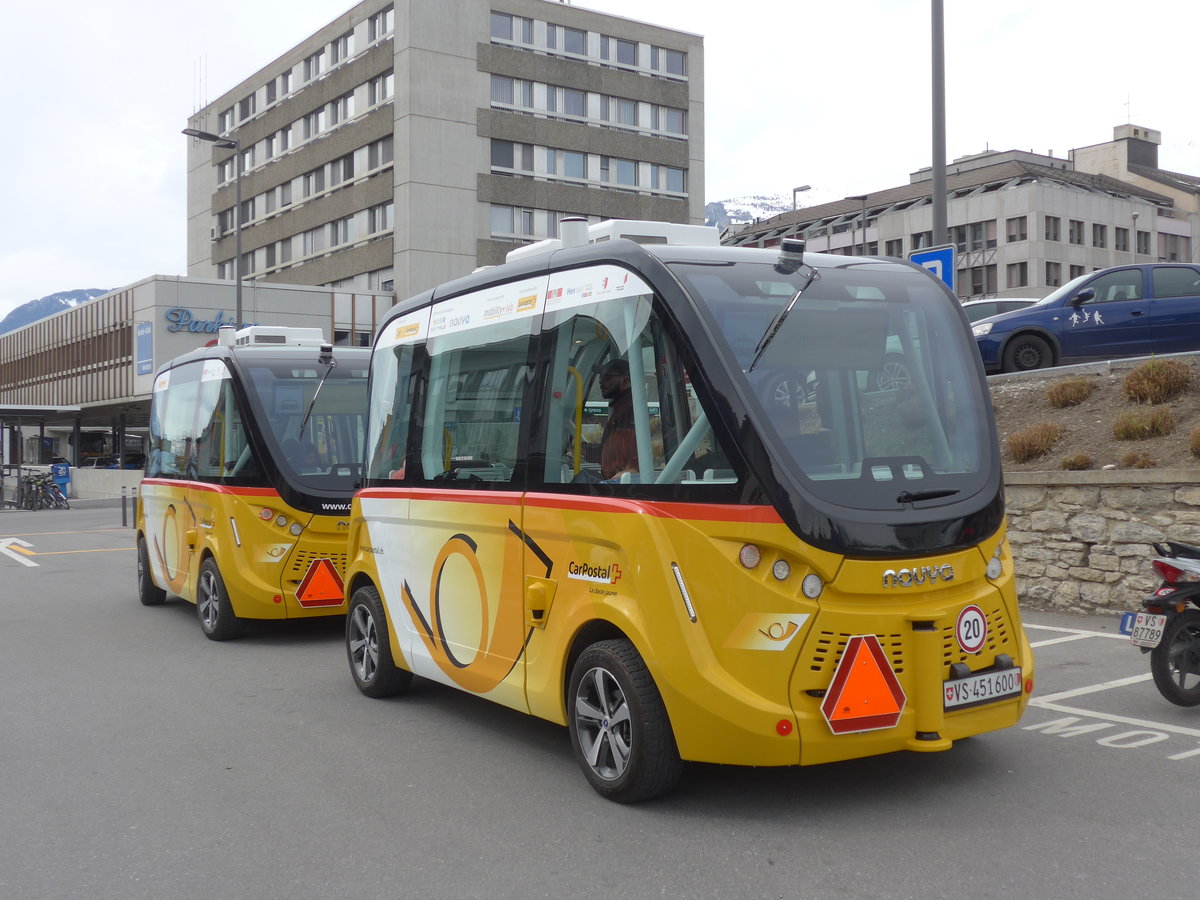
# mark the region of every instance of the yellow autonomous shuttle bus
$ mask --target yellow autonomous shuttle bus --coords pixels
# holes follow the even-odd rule
[[[821,763],[901,750],[946,751],[953,741],[1016,723],[1033,688],[1034,662],[1020,620],[1005,529],[1000,459],[983,371],[961,305],[930,273],[904,261],[805,254],[801,241],[773,250],[720,247],[713,229],[640,222],[563,222],[562,238],[514,251],[506,262],[397,304],[377,334],[372,364],[365,482],[354,498],[347,572],[347,651],[354,680],[368,697],[398,693],[417,674],[567,726],[584,774],[598,793],[624,802],[670,791],[685,760],[766,766]],[[628,457],[620,472],[596,470],[612,432],[622,430]]]
[[[138,591],[144,605],[161,604],[168,592],[195,603],[203,634],[216,641],[235,637],[242,619],[285,619],[345,613],[344,580],[351,494],[360,478],[364,448],[370,350],[330,347],[319,329],[252,326],[236,331],[222,327],[216,345],[197,350],[167,363],[156,373],[150,417],[151,450],[139,494],[136,520]]]

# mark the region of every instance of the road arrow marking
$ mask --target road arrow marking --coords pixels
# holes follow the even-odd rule
[[[28,567],[36,567],[40,565],[32,560],[27,558],[28,551],[20,548],[30,548],[34,545],[18,538],[6,538],[0,540],[0,553],[4,554]]]

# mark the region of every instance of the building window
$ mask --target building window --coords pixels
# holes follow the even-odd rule
[[[324,48],[312,54],[304,60],[304,77],[306,82],[314,79],[326,71],[326,54]]]
[[[279,76],[279,93],[280,97],[286,97],[291,91],[291,79],[292,73],[290,69]]]
[[[368,19],[368,39],[372,42],[392,33],[394,28],[394,7],[389,7],[372,16]]]
[[[290,149],[291,126],[286,126],[278,132],[278,147],[279,153]]]
[[[631,41],[605,36],[601,36],[600,53],[601,59],[608,61],[613,61],[626,66],[637,66],[637,43]]]
[[[349,32],[333,40],[330,45],[330,65],[336,65],[353,55],[353,33]]]
[[[1009,288],[1026,287],[1028,283],[1028,265],[1026,261],[1006,265],[1006,286]]]
[[[1140,230],[1136,232],[1136,253],[1146,255],[1150,254],[1150,232]]]
[[[1052,287],[1061,285],[1061,263],[1048,261],[1045,264],[1045,284]]]
[[[326,110],[322,108],[303,117],[303,131],[305,140],[312,139],[324,131],[326,127]]]
[[[491,166],[494,168],[502,168],[509,169],[513,168],[514,158],[513,142],[493,139],[491,139]]]
[[[389,135],[368,145],[368,169],[374,169],[393,161],[393,136]]]
[[[927,248],[932,246],[932,231],[926,231],[928,232],[914,233],[910,235],[910,246],[912,250]]]
[[[492,75],[491,80],[491,102],[511,105],[514,101],[514,79],[508,77],[496,75]]]
[[[600,181],[620,186],[637,187],[637,165],[635,161],[601,156],[600,161]]]
[[[563,48],[566,52],[578,55],[586,55],[587,34],[586,31],[565,27],[563,29]]]
[[[1105,248],[1107,244],[1107,226],[1102,224],[1093,224],[1092,229],[1092,246],[1096,248]]]
[[[367,209],[368,233],[374,234],[394,229],[394,202],[387,202]]]
[[[885,255],[889,257],[899,258],[903,258],[903,239],[894,239],[885,242]]]
[[[332,101],[329,107],[330,113],[329,120],[331,126],[336,125],[340,122],[346,121],[354,116],[354,97],[353,93],[348,93]]]
[[[368,86],[368,102],[371,107],[392,98],[394,93],[394,72],[388,72],[372,79]]]
[[[323,166],[306,173],[303,177],[304,189],[304,194],[305,198],[310,198],[324,191],[325,187],[325,171]]]
[[[233,118],[233,108],[231,107],[221,112],[218,116],[218,133],[224,134],[232,128],[234,123]]]
[[[1071,280],[1083,275],[1085,272],[1085,267],[1081,265],[1070,265],[1069,270],[1069,276]]]
[[[1044,216],[1044,239],[1048,241],[1060,241],[1061,237],[1060,233],[1061,221],[1059,217],[1053,216]]]
[[[958,290],[960,298],[976,297],[988,294],[995,294],[997,290],[997,274],[995,265],[972,267],[958,272]]]
[[[302,234],[303,254],[306,256],[321,252],[325,249],[327,229],[323,226],[306,231]]]
[[[651,50],[651,69],[680,77],[686,76],[686,54],[680,51],[653,46]]]
[[[1129,249],[1129,229],[1121,227],[1114,227],[1114,250],[1121,251],[1127,252]]]
[[[1079,220],[1069,220],[1069,243],[1077,245],[1083,245],[1084,241],[1083,235],[1084,231],[1084,223]]]
[[[352,242],[355,238],[354,216],[348,216],[341,219],[329,223],[329,246],[333,247]]]
[[[330,165],[330,182],[331,186],[337,185],[354,178],[354,157],[352,153],[336,159]]]
[[[683,194],[685,190],[685,172],[681,169],[667,166],[651,165],[651,189]]]
[[[533,44],[533,20],[528,18],[500,13],[492,11],[491,16],[491,37],[500,40],[517,42],[527,44]]]
[[[275,79],[272,79],[265,84],[266,92],[265,100],[268,105],[275,103],[277,98],[277,83]]]
[[[288,237],[279,242],[279,247],[278,258],[281,265],[291,262],[292,256],[292,238]]]
[[[1190,259],[1190,242],[1188,238],[1176,234],[1159,233],[1159,261],[1173,261]]]
[[[1006,219],[1006,242],[1010,243],[1023,241],[1027,240],[1027,218],[1024,216]]]

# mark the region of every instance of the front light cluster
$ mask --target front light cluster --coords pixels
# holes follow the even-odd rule
[[[973,336],[977,338],[986,336],[991,332],[994,323],[990,322],[984,322],[972,326],[972,330]]]

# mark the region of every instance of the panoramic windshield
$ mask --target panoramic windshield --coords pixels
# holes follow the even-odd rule
[[[808,279],[806,270],[783,275],[769,262],[739,262],[731,265],[673,264],[673,271],[712,314],[718,341],[724,341],[738,368],[762,431],[784,468],[799,476],[808,491],[829,503],[860,509],[897,510],[911,503],[949,502],[980,487],[982,472],[991,465],[990,436],[973,347],[949,298],[926,275],[892,263],[849,261],[831,268],[825,256],[816,265],[821,275],[801,293],[756,363],[756,346]]]
[[[245,366],[246,387],[255,405],[260,406],[264,437],[271,446],[269,451],[289,480],[301,488],[351,493],[358,476],[363,452],[367,398],[367,356],[359,353],[352,361],[340,356],[332,370],[318,362],[314,351],[311,359],[296,361],[283,359],[256,360]]]

